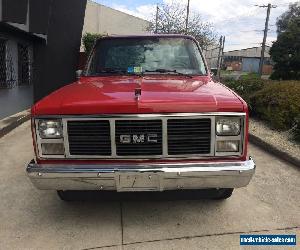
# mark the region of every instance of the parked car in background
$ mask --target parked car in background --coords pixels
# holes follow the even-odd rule
[[[34,185],[40,189],[58,190],[59,196],[65,200],[69,199],[68,190],[105,190],[121,192],[136,192],[141,191],[162,192],[168,190],[191,190],[210,189],[215,191],[215,198],[223,199],[230,197],[234,188],[244,187],[250,182],[255,170],[255,162],[247,156],[248,132],[248,105],[235,93],[220,83],[213,81],[196,40],[190,36],[178,35],[151,35],[149,36],[125,36],[105,37],[98,40],[88,61],[86,69],[77,81],[59,89],[35,104],[32,108],[32,129],[36,158],[27,165],[27,173]]]

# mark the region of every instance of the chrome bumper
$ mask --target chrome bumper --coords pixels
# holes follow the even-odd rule
[[[235,188],[247,186],[255,171],[255,164],[250,156],[249,161],[237,162],[220,162],[164,164],[130,164],[108,165],[71,165],[37,164],[33,161],[26,167],[27,174],[36,188],[49,190],[102,190],[131,191],[157,191],[183,189],[229,188]]]

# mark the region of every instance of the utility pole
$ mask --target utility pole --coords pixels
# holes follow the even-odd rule
[[[221,58],[223,43],[223,36],[221,36],[219,42],[219,49],[218,53],[217,66],[217,76],[219,79],[220,80],[221,63]]]
[[[188,32],[188,25],[189,19],[190,5],[190,0],[188,0],[187,6],[187,10],[186,21],[185,34],[189,33]]]
[[[155,27],[155,32],[157,35],[158,31],[158,24],[159,12],[159,8],[157,4],[156,10],[156,14]]]
[[[267,5],[260,5],[262,6],[255,5],[261,8],[267,8],[267,15],[265,23],[264,35],[263,40],[261,52],[261,55],[259,67],[259,75],[262,76],[263,71],[264,57],[266,41],[268,32],[268,27],[270,14],[271,8],[275,8],[278,6],[272,5],[270,3]]]
[[[220,81],[221,75],[221,70],[223,62],[224,54],[225,37],[226,36],[223,36],[222,42],[221,47],[222,45],[221,50],[221,58],[219,59],[218,72],[218,78]]]

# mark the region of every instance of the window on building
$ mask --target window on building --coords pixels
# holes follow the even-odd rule
[[[18,44],[18,85],[29,85],[30,83],[30,64],[29,49],[27,45],[22,44]]]
[[[7,87],[6,66],[6,40],[0,39],[0,88],[5,88]]]

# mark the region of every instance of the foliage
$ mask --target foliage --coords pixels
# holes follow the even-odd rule
[[[176,34],[187,34],[195,37],[198,41],[201,47],[207,46],[216,43],[216,34],[211,23],[203,21],[199,13],[194,12],[190,12],[187,33],[186,30],[186,6],[184,5],[173,2],[169,4],[163,4],[159,7],[158,16],[158,26],[157,33]],[[156,32],[156,15],[152,19],[147,31]]]
[[[300,109],[300,82],[294,81],[286,81],[282,82],[270,82],[266,84],[263,89],[257,92],[251,96],[250,100],[253,105],[254,113],[260,118],[268,122],[273,127],[277,129],[290,129],[294,127],[296,123],[300,124],[295,119],[299,119]]]
[[[87,55],[89,55],[97,39],[103,37],[104,35],[96,33],[85,33],[82,38],[82,42],[83,42],[84,49]]]
[[[261,78],[259,74],[255,73],[251,72],[253,73],[245,74],[246,75],[241,75],[239,79],[242,80],[259,80],[259,82]]]
[[[295,18],[300,16],[300,7],[299,3],[294,3],[289,6],[289,10],[282,14],[277,20],[276,24],[277,28],[277,32],[278,34],[284,32],[288,29],[289,23],[293,22],[293,21]]]
[[[262,80],[254,74],[250,74],[238,80],[224,80],[225,85],[232,89],[237,93],[247,102],[250,109],[250,114],[268,123],[272,128],[283,130],[290,130],[293,132],[295,140],[300,141],[300,81],[278,81]]]
[[[295,4],[290,6],[290,9],[280,17],[277,21],[278,38],[276,42],[274,42],[270,50],[271,59],[275,62],[274,71],[272,75],[271,74],[271,79],[296,80],[300,80],[300,5]]]
[[[256,76],[256,74],[251,75],[245,76],[242,78],[238,80],[226,80],[225,79],[224,84],[233,90],[243,98],[247,103],[251,112],[253,108],[250,97],[255,93],[263,88],[264,84],[264,81]]]

